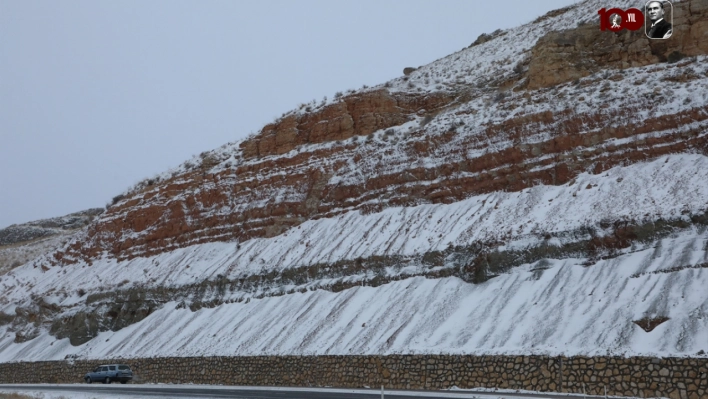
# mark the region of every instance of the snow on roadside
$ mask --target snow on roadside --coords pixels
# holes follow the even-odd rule
[[[102,399],[140,398],[161,399],[174,399],[174,396],[169,395],[161,396],[157,396],[151,395],[147,396],[136,393],[125,393],[121,392],[120,394],[112,393],[95,393],[79,392],[71,390],[57,391],[23,390],[25,389],[17,390],[5,389],[0,385],[0,398],[4,398],[3,394],[17,394],[24,395],[15,399]],[[183,396],[179,396],[182,398],[187,398]]]
[[[373,395],[378,397],[382,392],[378,389],[319,388],[240,386],[200,385],[188,384],[184,385],[174,384],[143,384],[122,386],[121,394],[99,393],[85,393],[75,390],[60,391],[56,392],[35,390],[9,390],[0,385],[0,394],[17,392],[39,399],[67,399],[66,394],[70,394],[72,399],[113,399],[127,397],[146,397],[136,393],[131,393],[130,390],[138,390],[146,388],[154,388],[164,390],[179,390],[185,388],[204,388],[214,390],[215,397],[220,397],[221,391],[265,391],[282,393],[283,392],[302,392],[348,394]],[[471,399],[528,399],[528,394],[537,394],[548,398],[565,397],[579,397],[579,395],[529,391],[524,390],[488,389],[481,388],[477,389],[462,389],[455,388],[448,390],[410,391],[384,389],[385,396],[401,396],[428,397],[435,395],[440,398]],[[45,384],[49,387],[66,387],[71,390],[71,385]],[[156,396],[150,395],[150,398],[172,398],[175,396]],[[199,396],[200,399],[206,396]]]

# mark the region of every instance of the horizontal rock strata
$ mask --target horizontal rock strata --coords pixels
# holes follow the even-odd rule
[[[548,33],[537,41],[513,75],[490,72],[489,82],[506,78],[504,85],[490,87],[466,84],[450,85],[428,92],[404,92],[385,85],[340,96],[334,102],[303,106],[266,126],[256,135],[240,143],[227,163],[212,153],[204,153],[199,165],[165,180],[148,184],[124,196],[116,197],[115,204],[72,245],[54,254],[51,264],[67,264],[94,259],[106,253],[119,259],[153,255],[193,244],[276,236],[308,219],[329,217],[347,211],[377,212],[386,207],[427,203],[450,203],[473,195],[495,191],[518,191],[537,184],[564,184],[582,171],[601,172],[616,165],[625,165],[670,153],[695,151],[708,154],[706,132],[708,108],[688,95],[679,110],[657,112],[673,98],[664,88],[704,79],[706,73],[689,65],[708,52],[708,1],[692,0],[674,5],[674,36],[666,41],[649,41],[642,31],[601,32],[595,24],[584,24],[572,29]],[[654,65],[649,78],[632,82],[625,70]],[[577,110],[589,94],[596,97],[584,113]],[[550,103],[566,104],[556,111],[534,109]],[[656,83],[655,91],[638,93],[640,88]],[[577,87],[569,91],[559,86],[573,80]],[[546,19],[568,12],[570,8],[548,14]],[[505,40],[503,34],[491,40]]]
[[[391,146],[390,152],[376,143],[348,143],[289,156],[270,158],[214,173],[192,172],[141,193],[111,208],[98,222],[89,227],[86,239],[77,240],[68,250],[54,254],[55,263],[72,263],[79,259],[92,259],[105,251],[120,259],[152,255],[189,245],[213,241],[226,241],[275,236],[308,219],[333,216],[348,211],[377,212],[388,206],[408,206],[426,203],[453,203],[471,195],[498,191],[519,191],[537,184],[564,184],[588,169],[597,174],[619,165],[625,165],[676,152],[695,151],[708,155],[708,109],[704,106],[654,118],[638,119],[642,108],[629,106],[623,109],[595,114],[576,114],[569,110],[554,114],[550,112],[528,115],[486,127],[482,133],[483,141],[477,136],[461,138],[452,131],[431,138],[420,132],[411,133],[406,143]],[[333,176],[357,167],[381,171],[356,184],[330,181]],[[448,161],[435,166],[418,166],[416,160],[434,155],[443,150]],[[549,139],[531,144],[523,144],[525,137],[533,134],[533,129],[547,129]],[[497,150],[485,150],[489,144],[489,139],[522,145],[500,145]],[[476,149],[487,153],[470,158],[465,154]],[[618,121],[617,125],[607,125],[606,119]],[[649,134],[658,131],[668,132],[661,135]],[[387,174],[384,167],[396,171]]]

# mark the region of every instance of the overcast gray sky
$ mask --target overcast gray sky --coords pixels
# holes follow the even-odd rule
[[[129,1],[62,1],[0,0],[0,227],[69,213],[92,207],[103,207],[110,199],[138,181],[180,164],[191,156],[241,138],[303,102],[333,96],[335,92],[378,84],[401,75],[403,67],[424,65],[470,45],[480,34],[529,22],[552,9],[572,4],[575,0],[498,0],[485,2],[473,0],[325,0],[191,1],[169,0]]]

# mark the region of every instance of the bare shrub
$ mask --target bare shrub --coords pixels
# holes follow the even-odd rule
[[[203,169],[208,169],[213,167],[219,164],[220,162],[216,155],[210,153],[202,157],[200,167]]]
[[[120,194],[118,195],[113,197],[111,205],[114,205],[124,199],[125,199],[125,195],[124,194]]]

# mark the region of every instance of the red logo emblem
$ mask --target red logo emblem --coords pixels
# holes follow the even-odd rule
[[[600,16],[600,30],[604,31],[608,29],[615,32],[618,32],[625,28],[634,31],[640,29],[644,24],[644,15],[639,9],[631,8],[624,10],[618,8],[614,8],[607,10],[604,7],[597,12]]]

